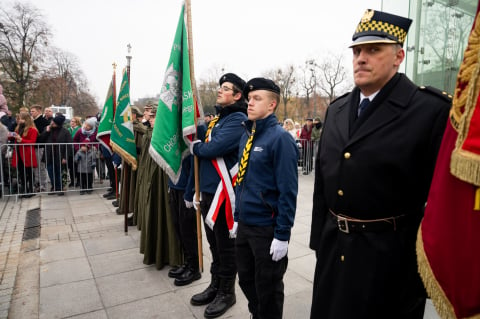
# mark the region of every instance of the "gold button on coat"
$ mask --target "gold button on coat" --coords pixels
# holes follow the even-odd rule
[[[343,190],[339,189],[341,190],[338,190],[337,192],[339,196],[343,196],[344,194]]]
[[[345,154],[344,152],[344,157],[345,159],[349,159],[351,157],[351,153],[347,152]]]

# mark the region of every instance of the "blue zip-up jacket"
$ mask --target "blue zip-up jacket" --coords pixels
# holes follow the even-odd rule
[[[194,170],[193,172],[194,166],[193,161],[194,159],[192,155],[188,155],[187,157],[182,160],[182,167],[180,175],[178,182],[175,185],[169,177],[168,185],[171,189],[182,190],[184,191],[184,199],[190,202],[194,201],[193,200],[194,188]]]
[[[211,131],[211,140],[206,144],[203,137],[202,142],[194,144],[193,150],[194,154],[200,158],[200,191],[207,193],[214,194],[220,181],[220,177],[212,163],[211,160],[222,156],[229,171],[238,161],[238,147],[240,138],[244,131],[242,123],[248,119],[246,115],[247,109],[245,101],[239,101],[231,105],[225,107],[220,110],[219,119]]]
[[[290,239],[291,230],[293,226],[296,209],[296,202],[298,190],[298,169],[297,164],[299,153],[294,140],[290,134],[279,125],[276,116],[273,114],[264,119],[256,121],[256,130],[248,161],[247,169],[242,182],[236,189],[236,203],[234,215],[234,220],[248,225],[261,226],[274,226],[274,237],[279,240],[286,241]],[[239,159],[240,161],[245,145],[250,134],[253,122],[248,120],[245,124],[248,131],[242,135],[239,147]]]

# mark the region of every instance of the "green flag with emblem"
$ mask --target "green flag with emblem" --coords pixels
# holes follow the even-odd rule
[[[157,163],[168,175],[172,181],[177,182],[181,171],[181,163],[183,158],[189,154],[188,143],[190,143],[189,136],[195,133],[195,116],[194,112],[201,114],[195,97],[192,88],[192,80],[190,76],[190,70],[191,66],[188,51],[188,39],[186,25],[185,3],[183,4],[175,35],[170,57],[161,89],[155,124],[153,130],[149,152],[152,157]]]
[[[117,107],[115,113],[114,120],[111,132],[111,145],[114,152],[121,156],[123,160],[130,164],[133,170],[136,170],[137,166],[137,159],[136,146],[134,136],[132,119],[130,102],[128,76],[126,68],[123,72],[122,80],[117,102]]]
[[[115,72],[114,72],[108,91],[107,95],[100,120],[97,133],[97,139],[112,155],[112,149],[110,145],[110,139],[115,110]]]

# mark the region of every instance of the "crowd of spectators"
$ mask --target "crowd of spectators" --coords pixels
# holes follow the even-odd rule
[[[80,117],[71,118],[69,124],[63,113],[54,113],[50,107],[44,108],[40,105],[33,105],[29,107],[21,107],[16,115],[12,116],[3,93],[3,88],[0,84],[0,142],[2,161],[2,191],[8,190],[10,194],[18,194],[23,198],[31,197],[40,192],[46,192],[50,195],[64,195],[64,191],[69,187],[82,187],[82,193],[89,193],[92,188],[93,174],[88,174],[93,172],[98,163],[105,166],[96,143],[97,118],[93,116],[86,119],[83,124]],[[87,146],[87,153],[94,159],[85,173],[82,166],[78,165],[86,149],[81,146]],[[98,172],[104,172],[106,168],[98,168]],[[76,141],[77,144],[68,144]]]
[[[297,143],[300,153],[299,166],[303,167],[301,172],[305,175],[309,175],[313,168],[313,159],[318,148],[318,143],[320,139],[322,128],[322,123],[319,117],[314,118],[306,118],[303,127],[299,122],[295,122],[289,118],[285,119],[283,123],[283,128],[290,133],[293,138]]]

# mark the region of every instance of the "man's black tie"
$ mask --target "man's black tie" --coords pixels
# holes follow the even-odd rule
[[[358,108],[357,116],[360,117],[360,116],[365,110],[369,105],[370,104],[370,100],[368,98],[364,98],[361,102]]]

